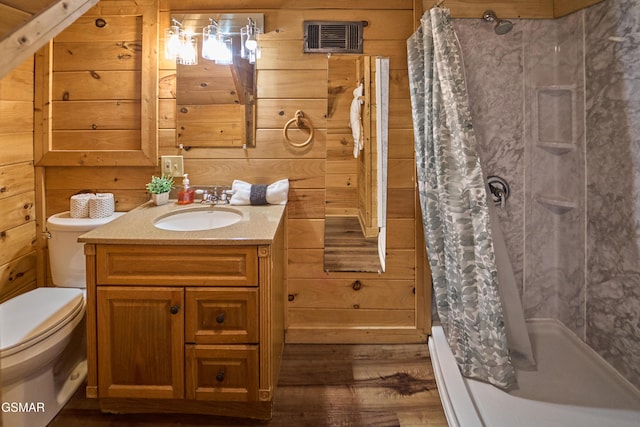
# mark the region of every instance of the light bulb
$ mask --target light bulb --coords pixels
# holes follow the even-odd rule
[[[179,29],[177,26],[173,26],[170,28],[165,30],[165,58],[175,60],[178,53],[180,49],[180,40]]]
[[[185,65],[194,65],[198,63],[197,43],[195,37],[193,37],[192,33],[184,33],[184,36],[182,40],[182,44],[178,56],[178,63]]]
[[[257,49],[258,44],[255,38],[248,38],[245,43],[246,48],[251,51],[253,51]]]
[[[256,26],[255,22],[252,18],[248,18],[249,20],[249,24],[241,28],[241,57],[249,60],[250,63],[254,63],[258,51],[259,53],[259,46],[257,36],[262,33],[261,29]]]

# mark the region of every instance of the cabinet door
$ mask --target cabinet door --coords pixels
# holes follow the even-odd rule
[[[98,381],[99,397],[140,398],[182,398],[184,394],[184,305],[183,288],[129,287],[116,287],[104,286],[97,289]]]

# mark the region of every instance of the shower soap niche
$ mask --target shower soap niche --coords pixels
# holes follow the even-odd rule
[[[575,85],[556,85],[554,86],[545,86],[536,88],[535,104],[533,110],[535,115],[534,136],[537,146],[555,155],[561,155],[575,149],[574,139],[576,118],[574,105],[575,91]]]

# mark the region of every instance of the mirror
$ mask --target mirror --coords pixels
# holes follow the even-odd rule
[[[388,85],[388,58],[384,58],[359,55],[331,55],[328,60],[328,90],[326,176],[324,248],[324,271],[384,272],[385,268],[386,234],[386,200]],[[362,143],[355,145],[357,138]]]
[[[264,14],[204,12],[198,13],[171,13],[171,19],[180,22],[182,30],[192,32],[198,58],[197,64],[187,65],[177,63],[176,68],[176,142],[185,147],[240,147],[255,146],[255,109],[256,75],[255,66],[247,59],[241,57],[241,29],[247,26],[250,17],[262,31],[264,24]],[[223,33],[226,46],[231,50],[232,64],[225,64],[203,58],[202,53],[203,37],[202,30],[211,23],[210,19],[214,19],[218,24],[219,31]]]

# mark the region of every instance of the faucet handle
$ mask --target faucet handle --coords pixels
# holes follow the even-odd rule
[[[229,204],[232,196],[233,192],[228,186],[212,186],[200,191],[202,195],[202,204]]]
[[[232,189],[228,187],[224,187],[221,193],[221,199],[225,204],[229,204],[231,200],[233,193]]]

